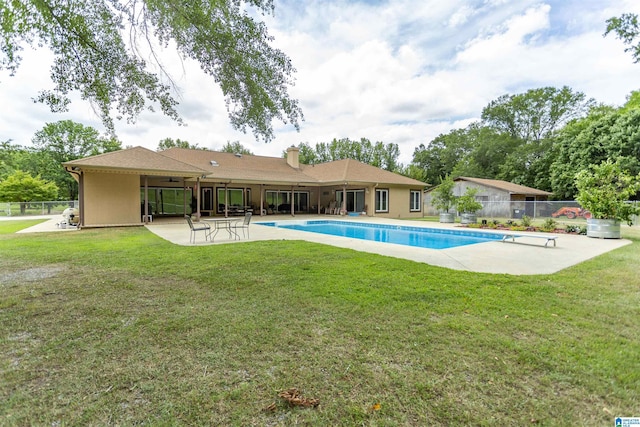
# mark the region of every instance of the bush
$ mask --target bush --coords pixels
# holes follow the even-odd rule
[[[525,215],[521,218],[522,224],[522,225],[526,227],[530,227],[532,223],[531,219],[529,216]]]
[[[552,218],[546,218],[542,226],[540,227],[542,231],[548,232],[553,231],[555,230],[557,226],[557,222]]]
[[[630,226],[632,216],[640,214],[640,207],[627,203],[628,199],[640,190],[640,174],[636,176],[631,175],[621,167],[620,163],[608,160],[598,165],[593,165],[587,170],[583,170],[576,175],[576,185],[578,192],[576,199],[583,209],[589,210],[595,219],[611,219],[621,221],[626,221]]]

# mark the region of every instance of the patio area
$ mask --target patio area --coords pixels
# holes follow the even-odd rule
[[[577,235],[558,234],[557,247],[544,247],[544,241],[538,242],[534,239],[521,243],[489,242],[438,250],[348,238],[260,225],[260,222],[321,219],[328,220],[333,219],[434,228],[456,228],[460,225],[431,222],[363,217],[340,217],[324,215],[307,215],[293,217],[289,215],[270,215],[262,217],[258,216],[252,219],[249,231],[249,239],[236,240],[223,230],[218,233],[214,242],[205,241],[203,233],[197,233],[195,246],[235,244],[246,244],[251,241],[272,240],[301,240],[387,256],[395,257],[447,268],[484,273],[493,273],[519,275],[550,274],[631,243],[626,239],[614,240],[595,239]],[[159,218],[145,226],[150,231],[160,237],[177,245],[194,246],[189,240],[190,232],[187,222],[181,218]],[[83,232],[73,229],[62,229],[57,225],[61,218],[57,216],[20,232]]]

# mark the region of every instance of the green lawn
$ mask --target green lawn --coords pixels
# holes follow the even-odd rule
[[[306,242],[280,241],[187,247],[174,246],[141,228],[90,230],[68,233],[14,234],[13,222],[0,222],[0,417],[2,425],[257,425],[261,426],[324,425],[406,426],[411,425],[613,425],[615,416],[640,416],[640,281],[637,271],[640,241],[554,275],[526,277],[469,273]],[[317,408],[289,407],[277,394],[294,386],[307,398],[321,400]]]

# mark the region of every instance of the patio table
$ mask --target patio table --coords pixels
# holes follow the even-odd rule
[[[234,240],[239,238],[238,234],[232,229],[232,224],[240,220],[240,218],[229,218],[225,217],[223,218],[201,218],[202,220],[207,222],[212,225],[210,235],[211,241],[214,241],[214,239],[217,234],[221,229],[225,229],[228,232],[230,240],[233,236]]]

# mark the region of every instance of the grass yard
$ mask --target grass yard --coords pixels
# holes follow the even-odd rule
[[[640,416],[640,279],[637,271],[640,241],[551,276],[512,276],[469,273],[307,242],[279,241],[188,247],[175,246],[140,228],[132,228],[15,235],[15,222],[0,222],[0,417],[2,425],[235,425],[249,426],[332,425],[400,426],[445,425],[613,425],[615,416]],[[277,394],[295,386],[304,398],[320,400],[318,408],[291,406]]]

